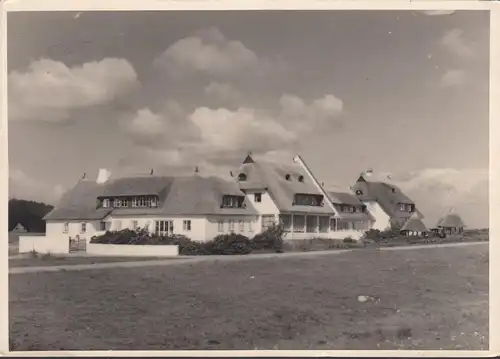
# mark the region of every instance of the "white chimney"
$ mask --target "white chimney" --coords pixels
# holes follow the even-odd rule
[[[106,169],[102,168],[100,168],[98,173],[96,182],[100,184],[107,182],[111,174],[111,172]]]

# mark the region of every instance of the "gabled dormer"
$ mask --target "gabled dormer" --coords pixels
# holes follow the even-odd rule
[[[159,197],[155,195],[146,195],[142,196],[129,196],[107,197],[97,197],[97,208],[154,208],[158,207],[159,203]]]
[[[223,195],[221,204],[221,208],[245,208],[246,206],[244,202],[245,200],[245,196],[243,195],[239,196],[235,195]]]
[[[294,198],[293,205],[295,206],[299,205],[300,206],[324,206],[324,200],[323,195],[317,194],[313,194],[295,193]]]

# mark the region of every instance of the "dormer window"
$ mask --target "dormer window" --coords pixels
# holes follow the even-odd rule
[[[392,190],[392,193],[396,193],[396,189],[394,188],[390,189]]]
[[[363,191],[358,189],[357,191],[356,189],[356,195],[363,195]]]
[[[299,182],[303,182],[304,180],[304,176],[300,175],[298,178]]]
[[[286,174],[285,177],[286,180],[289,181],[291,180],[291,175],[290,174]]]
[[[244,197],[240,196],[225,195],[227,196],[223,196],[222,207],[223,208],[242,208],[243,206]]]
[[[409,212],[413,212],[414,210],[414,205],[410,204],[399,203],[400,209],[400,211]]]
[[[128,207],[128,203],[127,199],[115,199],[114,203],[114,207],[119,208],[121,208]]]
[[[321,195],[301,194],[296,194],[295,197],[294,205],[313,206],[320,206],[324,197]]]
[[[241,181],[246,181],[247,179],[247,178],[246,174],[242,173],[241,172],[238,176],[238,180]]]

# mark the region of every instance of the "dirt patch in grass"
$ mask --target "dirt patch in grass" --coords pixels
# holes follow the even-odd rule
[[[215,261],[183,264],[176,266],[109,269],[94,271],[18,274],[10,277],[10,334],[11,350],[154,350],[335,349],[488,349],[488,245],[478,245],[458,248],[438,248],[399,252],[357,251],[334,256],[288,257],[247,261]],[[363,296],[367,299],[361,302],[357,296]]]
[[[121,262],[142,261],[168,259],[175,259],[177,258],[154,257],[92,257],[50,256],[40,255],[36,258],[29,256],[25,258],[9,259],[9,267],[13,268],[16,267],[42,267],[46,266],[69,265],[87,264],[108,263]]]

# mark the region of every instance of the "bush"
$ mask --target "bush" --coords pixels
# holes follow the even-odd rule
[[[182,255],[198,255],[207,254],[203,243],[195,242],[183,235],[174,234],[167,236],[158,236],[149,232],[144,229],[130,230],[132,229],[125,229],[120,231],[108,231],[101,235],[92,237],[89,243],[102,244],[129,245],[177,245],[179,248],[179,253]]]
[[[216,236],[213,240],[205,243],[205,248],[209,254],[220,255],[233,255],[248,254],[252,252],[251,240],[247,237],[239,234],[232,233],[230,234],[225,234]]]
[[[284,227],[280,224],[274,224],[264,231],[254,236],[251,241],[251,245],[252,249],[259,250],[273,250],[282,254],[283,250],[283,243],[286,232],[284,231]]]

